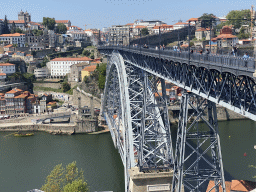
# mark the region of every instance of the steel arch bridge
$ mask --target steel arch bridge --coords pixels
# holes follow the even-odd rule
[[[219,188],[220,184],[225,192],[225,184],[217,119],[216,103],[256,121],[255,101],[256,87],[255,80],[251,77],[254,70],[254,63],[249,66],[240,65],[239,60],[227,61],[210,58],[197,58],[197,56],[175,55],[171,51],[161,55],[155,51],[112,47],[100,47],[99,51],[109,57],[109,62],[107,66],[107,75],[103,103],[103,113],[107,121],[113,141],[119,152],[125,169],[125,175],[126,191],[129,191],[130,178],[129,171],[132,167],[139,167],[140,171],[157,170],[163,171],[173,169],[172,191],[181,192],[182,184],[187,191],[198,191],[209,179],[214,180],[215,186],[210,190]],[[171,134],[169,123],[166,95],[165,80],[173,83],[184,89],[181,101],[181,107],[177,135],[175,155],[173,153]],[[202,130],[198,125],[199,119],[207,124],[208,130]],[[157,87],[160,82],[162,87],[162,93],[158,92]],[[189,116],[188,111],[189,105],[193,112]],[[205,118],[204,113],[208,113],[208,118]]]

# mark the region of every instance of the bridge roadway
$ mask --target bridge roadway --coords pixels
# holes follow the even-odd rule
[[[255,72],[255,61],[253,57],[245,60],[241,57],[236,57],[224,55],[210,55],[196,53],[190,54],[187,51],[179,52],[171,50],[160,50],[141,48],[114,46],[98,47],[100,52],[109,56],[110,56],[114,50],[121,54],[125,62],[133,65],[148,72],[177,85],[200,96],[229,109],[255,121],[256,121],[256,92],[255,79],[253,75]]]

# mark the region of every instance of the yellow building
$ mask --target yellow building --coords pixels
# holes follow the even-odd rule
[[[95,71],[96,67],[96,65],[90,65],[92,66],[88,66],[83,69],[82,68],[81,74],[81,78],[83,82],[85,76],[89,76]]]

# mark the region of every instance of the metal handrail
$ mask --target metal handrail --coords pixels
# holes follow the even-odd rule
[[[233,68],[237,68],[242,69],[248,71],[255,71],[255,62],[254,58],[243,59],[243,58],[238,56],[236,57],[224,55],[203,54],[198,53],[194,53],[192,54],[187,51],[183,51],[179,52],[176,51],[171,48],[169,48],[165,50],[157,50],[151,47],[141,49],[141,47],[140,46],[127,48],[125,47],[113,46],[107,46],[103,47],[99,47],[99,48],[110,49],[116,49],[118,48],[126,51],[130,51],[138,53],[140,53],[140,48],[142,54],[149,53],[154,54],[158,57],[160,52],[160,55],[171,57],[179,58],[185,60],[189,60],[189,54],[190,56],[190,61],[204,63],[209,64],[213,64],[223,66],[229,66]]]

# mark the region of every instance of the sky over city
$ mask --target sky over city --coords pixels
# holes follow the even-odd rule
[[[18,13],[21,9],[25,12],[26,11],[31,14],[32,21],[37,22],[42,22],[42,17],[53,17],[57,20],[70,20],[73,25],[83,28],[94,28],[101,29],[104,27],[110,27],[113,25],[122,25],[133,22],[138,19],[147,20],[161,20],[169,24],[173,24],[180,20],[185,21],[192,17],[199,17],[204,13],[212,13],[219,17],[224,16],[230,11],[233,10],[250,9],[251,5],[256,5],[256,2],[251,0],[246,1],[238,0],[229,0],[225,1],[211,0],[138,0],[39,0],[30,1],[26,0],[14,0],[10,1],[5,1],[1,2],[0,11],[0,18],[4,19],[6,14],[9,20],[18,20]]]

